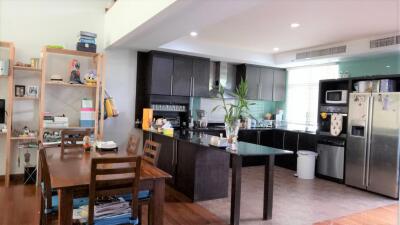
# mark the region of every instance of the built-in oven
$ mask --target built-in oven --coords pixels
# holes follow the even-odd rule
[[[325,103],[330,104],[346,104],[347,102],[348,91],[346,90],[327,90],[325,94]]]

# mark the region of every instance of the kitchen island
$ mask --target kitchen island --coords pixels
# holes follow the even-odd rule
[[[250,156],[265,158],[264,200],[263,209],[263,220],[272,219],[273,191],[273,171],[275,155],[279,155],[292,154],[293,152],[265,146],[244,142],[238,142],[237,149],[233,150],[225,148],[221,148],[210,145],[209,143],[212,136],[200,132],[186,131],[175,131],[173,135],[165,135],[152,130],[144,130],[144,137],[156,141],[161,140],[162,147],[160,153],[158,167],[160,168],[173,175],[172,186],[190,197],[192,201],[226,197],[227,193],[229,173],[229,159],[231,156],[232,162],[231,203],[231,214],[230,225],[239,225],[240,215],[241,189],[241,170],[243,157]],[[169,160],[168,168],[164,163]],[[209,194],[210,190],[212,194]]]

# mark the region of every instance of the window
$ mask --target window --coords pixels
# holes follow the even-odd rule
[[[287,92],[287,100],[286,104],[287,108],[286,121],[289,123],[304,124],[317,125],[318,108],[319,80],[338,78],[339,76],[339,66],[335,64],[333,65],[328,65],[308,67],[301,67],[288,69]]]

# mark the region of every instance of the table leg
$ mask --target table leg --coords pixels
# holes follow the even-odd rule
[[[153,195],[151,199],[151,203],[148,207],[152,207],[151,214],[151,219],[152,225],[163,225],[163,217],[165,194],[165,179],[156,179],[154,183]]]
[[[267,220],[272,219],[273,198],[273,174],[274,160],[274,156],[272,155],[266,157],[265,171],[264,186],[264,193],[263,214],[263,220]]]
[[[58,224],[61,225],[72,225],[73,207],[73,193],[70,191],[66,189],[59,189],[58,192],[59,199],[58,218]]]
[[[232,155],[232,171],[231,202],[231,203],[230,225],[237,225],[239,224],[240,216],[240,212],[241,190],[241,177],[242,161],[242,157],[237,155]]]

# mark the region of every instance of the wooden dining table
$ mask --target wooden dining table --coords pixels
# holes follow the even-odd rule
[[[114,157],[127,156],[132,155],[124,150],[116,152],[108,152],[106,153],[94,151],[86,152],[81,149],[76,150],[62,154],[60,147],[46,148],[46,157],[49,169],[50,179],[52,188],[56,189],[59,197],[58,216],[58,224],[63,225],[70,225],[73,221],[73,198],[89,196],[89,190],[91,167],[91,159],[101,157]],[[150,190],[152,194],[151,198],[152,204],[152,210],[151,219],[154,225],[163,225],[163,210],[165,194],[165,179],[172,178],[169,174],[144,161],[142,164],[140,180],[140,190]]]

